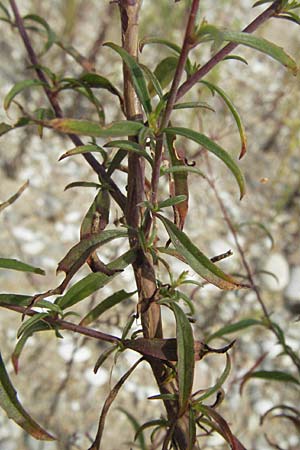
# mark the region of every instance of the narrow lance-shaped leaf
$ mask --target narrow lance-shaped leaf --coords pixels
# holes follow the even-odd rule
[[[5,97],[4,100],[4,107],[6,111],[9,108],[11,103],[16,96],[25,89],[33,87],[43,86],[46,85],[42,82],[38,80],[34,79],[27,79],[29,80],[24,80],[15,84]]]
[[[106,148],[110,148],[112,147],[117,148],[128,151],[128,152],[132,152],[144,157],[150,164],[151,166],[153,165],[153,161],[149,154],[144,150],[143,146],[133,141],[123,140],[118,140],[116,141],[111,141],[105,144],[104,147]]]
[[[141,69],[143,70],[145,74],[148,79],[150,84],[154,89],[159,98],[162,99],[163,95],[162,87],[161,86],[159,81],[154,73],[146,66],[142,64],[140,64]],[[149,92],[151,96],[152,94],[151,89],[149,89]]]
[[[41,269],[22,262],[15,259],[1,258],[0,259],[0,268],[8,269],[12,270],[35,273],[41,275],[45,275],[45,271]]]
[[[144,128],[146,128],[142,123],[138,122],[130,121],[126,121],[112,122],[110,125],[102,126],[95,122],[84,120],[65,118],[63,119],[54,119],[49,121],[45,121],[44,125],[54,129],[61,133],[70,134],[74,134],[93,137],[111,137],[134,136],[140,132]]]
[[[22,127],[27,125],[32,121],[27,117],[22,117],[12,126],[3,122],[1,123],[0,124],[0,136],[1,136],[7,133],[20,127]]]
[[[284,51],[284,49],[269,41],[263,38],[254,36],[248,33],[243,32],[229,31],[223,31],[222,36],[223,40],[240,44],[253,48],[273,58],[292,71],[295,76],[298,70],[296,62]]]
[[[179,135],[187,138],[201,145],[209,151],[216,155],[220,159],[223,161],[230,170],[234,176],[239,186],[240,192],[240,198],[244,197],[245,191],[245,181],[242,173],[240,169],[236,163],[228,153],[220,146],[215,142],[210,139],[206,136],[196,131],[181,127],[171,127],[164,130],[166,134]]]
[[[178,205],[174,205],[174,210],[175,222],[181,230],[183,228],[188,210],[189,191],[188,184],[188,172],[173,172],[172,176],[174,180],[174,195],[179,196],[183,195],[187,198]],[[172,167],[184,167],[185,165],[184,158],[179,156],[176,148],[174,143],[176,138],[172,135],[167,135],[167,143],[169,155]],[[171,193],[172,195],[172,189],[170,189]]]
[[[80,81],[92,88],[104,89],[115,95],[119,98],[121,105],[123,105],[123,100],[122,96],[117,88],[106,78],[98,74],[94,73],[86,73],[80,77],[79,80]]]
[[[219,46],[224,41],[233,42],[237,44],[241,44],[259,51],[269,56],[283,65],[292,71],[295,76],[297,74],[298,68],[296,63],[284,50],[284,49],[269,41],[263,38],[255,36],[249,33],[241,31],[241,32],[220,29],[213,25],[203,23],[199,28],[197,33],[198,37],[198,42],[210,40],[215,41],[215,46]]]
[[[157,66],[154,71],[154,75],[158,81],[162,89],[166,88],[172,81],[177,67],[178,61],[178,57],[170,56],[161,61]],[[149,92],[151,96],[155,96],[156,90],[154,85],[151,81],[149,84]]]
[[[191,325],[186,315],[176,303],[170,303],[169,305],[174,313],[176,321],[176,329],[177,349],[178,361],[177,366],[178,374],[179,396],[179,417],[186,411],[190,398],[192,390],[194,374],[194,340]]]
[[[199,102],[184,102],[175,104],[173,108],[175,110],[187,109],[200,108],[206,109],[210,111],[215,112],[215,111],[208,103],[204,102]]]
[[[247,141],[245,129],[239,113],[234,105],[223,89],[222,89],[218,86],[207,81],[202,80],[201,83],[205,84],[207,86],[213,91],[217,92],[224,101],[228,108],[231,112],[236,122],[240,135],[241,141],[241,145],[242,143],[239,159],[240,159],[245,155],[246,151]]]
[[[145,45],[152,44],[158,44],[163,45],[172,50],[179,55],[180,55],[181,51],[181,47],[178,45],[172,42],[165,39],[154,37],[150,37],[144,39],[140,41],[139,46],[141,53]],[[190,76],[193,70],[193,66],[189,58],[188,57],[186,64],[186,68],[187,72]]]
[[[133,56],[129,54],[126,50],[119,46],[111,42],[103,44],[109,47],[116,51],[121,57],[128,68],[130,72],[133,84],[137,95],[143,107],[146,114],[150,114],[152,110],[150,98],[143,72],[136,60]]]
[[[215,384],[215,385],[210,388],[202,395],[198,398],[197,397],[197,402],[202,402],[221,389],[226,380],[230,374],[231,366],[230,356],[226,353],[226,364],[222,374],[221,375]]]
[[[29,434],[35,438],[41,440],[55,440],[55,438],[34,421],[30,415],[28,414],[20,403],[17,397],[17,394],[10,380],[0,353],[0,405],[4,410],[9,418],[10,418],[21,427]]]
[[[289,382],[300,385],[300,381],[292,375],[287,372],[273,370],[275,371],[266,371],[262,370],[260,371],[252,372],[251,374],[247,376],[247,379],[254,378],[262,379],[272,381],[276,381],[285,383]]]
[[[224,437],[224,438],[229,444],[232,450],[246,450],[242,443],[233,435],[229,426],[225,419],[213,408],[205,405],[200,405],[198,409],[200,412],[209,417],[214,421],[211,425],[213,429],[215,429],[218,433]]]
[[[21,195],[27,187],[28,187],[29,183],[27,180],[19,189],[18,191],[7,200],[4,202],[0,204],[0,212],[7,207],[16,201]]]
[[[106,230],[98,233],[92,234],[88,237],[81,240],[80,242],[70,249],[66,256],[62,259],[58,265],[57,271],[64,271],[66,274],[66,279],[70,280],[70,279],[85,262],[88,258],[99,246],[109,242],[114,239],[123,237],[127,237],[127,231],[115,230]]]
[[[47,36],[47,41],[43,49],[42,54],[46,53],[52,46],[55,42],[56,42],[57,38],[55,33],[46,21],[46,20],[39,16],[39,15],[34,14],[30,14],[23,17],[23,21],[29,20],[33,21],[41,25],[42,25],[46,32]]]
[[[7,293],[2,293],[4,294],[0,294],[0,304],[5,304],[23,306],[27,306],[31,303],[32,299],[32,296],[26,295],[15,294]]]
[[[160,215],[156,215],[163,223],[174,246],[178,253],[182,255],[187,264],[198,274],[209,282],[222,289],[227,290],[237,289],[245,286],[240,283],[231,276],[226,274],[207,257],[195,246],[184,232],[178,229],[178,227],[168,219]]]
[[[85,326],[89,325],[92,322],[99,318],[101,314],[108,310],[114,306],[127,299],[136,292],[127,292],[123,290],[121,290],[116,292],[102,301],[94,308],[81,320],[80,325]]]
[[[93,182],[77,181],[75,182],[69,183],[64,189],[65,191],[72,188],[77,187],[92,187],[98,189],[102,186],[98,183]]]
[[[60,161],[70,156],[81,154],[97,152],[95,153],[102,153],[104,150],[100,147],[96,145],[91,144],[87,144],[87,145],[78,146],[71,149],[66,152],[61,156],[60,155],[59,161]]]
[[[233,324],[227,325],[221,328],[217,331],[209,336],[206,340],[207,343],[216,338],[219,338],[228,334],[234,333],[243,330],[252,326],[261,325],[262,325],[262,322],[258,320],[253,319],[249,318],[251,319],[244,319]]]
[[[147,450],[147,448],[144,435],[142,431],[141,426],[134,416],[124,409],[123,408],[119,408],[119,410],[123,412],[127,417],[134,429],[136,436],[138,431],[139,431],[138,436],[139,446],[140,450]]]
[[[21,337],[19,339],[16,345],[12,355],[11,358],[15,373],[17,374],[19,369],[19,362],[20,356],[24,348],[27,341],[35,332],[42,331],[49,331],[49,324],[42,321],[38,321],[40,322],[33,324],[31,328],[27,331],[23,333]]]
[[[112,262],[106,265],[107,267],[116,272],[112,275],[108,275],[104,273],[94,273],[90,274],[81,280],[76,283],[68,290],[64,296],[57,298],[56,303],[63,309],[65,309],[72,306],[93,293],[108,283],[124,269],[130,264],[134,262],[136,257],[136,253],[133,249],[128,251]]]

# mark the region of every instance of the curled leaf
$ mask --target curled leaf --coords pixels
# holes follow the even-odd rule
[[[4,110],[8,110],[11,104],[11,103],[16,96],[25,89],[33,87],[36,87],[45,86],[45,83],[35,79],[27,79],[29,80],[24,80],[15,84],[4,98]]]
[[[238,282],[231,276],[226,274],[198,249],[191,241],[185,233],[177,228],[177,226],[168,219],[160,215],[157,215],[163,223],[174,246],[178,253],[182,255],[187,264],[197,273],[209,282],[222,289],[227,290],[237,289],[245,286]]]
[[[227,152],[215,142],[210,139],[206,136],[200,133],[193,130],[181,127],[171,127],[164,130],[166,134],[179,135],[187,138],[201,145],[209,151],[216,155],[220,159],[223,161],[230,170],[234,176],[238,184],[240,191],[240,198],[244,197],[245,191],[245,181],[242,173],[240,169],[236,163],[229,154],[228,152]]]

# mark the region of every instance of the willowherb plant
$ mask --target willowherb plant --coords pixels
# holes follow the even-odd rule
[[[98,181],[73,182],[68,188],[92,186],[97,188],[97,194],[81,224],[79,241],[59,263],[57,269],[65,273],[65,278],[59,286],[34,296],[11,294],[0,294],[0,305],[22,314],[25,319],[18,331],[18,340],[11,359],[17,373],[20,355],[29,337],[38,332],[52,328],[59,339],[61,330],[69,330],[111,344],[96,362],[95,372],[111,354],[132,349],[142,356],[112,389],[101,411],[97,433],[89,450],[99,450],[107,413],[119,390],[141,361],[148,361],[159,392],[156,398],[163,402],[165,409],[164,415],[142,425],[136,432],[139,437],[146,428],[154,428],[161,438],[151,448],[195,449],[202,443],[197,431],[219,433],[232,449],[245,449],[218,410],[223,385],[229,375],[231,364],[229,352],[234,342],[216,350],[209,345],[210,340],[255,325],[263,325],[273,332],[299,372],[300,359],[287,344],[279,326],[272,321],[256,286],[233,225],[216,188],[209,176],[191,163],[180,142],[191,141],[217,157],[230,171],[241,199],[245,193],[245,180],[238,163],[229,152],[202,132],[172,122],[172,111],[187,108],[213,109],[199,98],[184,102],[180,100],[198,83],[220,96],[236,123],[241,142],[240,159],[246,154],[246,134],[240,115],[225,91],[207,77],[223,59],[244,59],[231,53],[238,46],[249,47],[274,59],[296,75],[298,65],[280,46],[252,34],[270,18],[283,18],[299,23],[299,2],[290,0],[258,1],[254,6],[266,4],[266,8],[242,32],[226,30],[204,21],[205,11],[198,0],[191,0],[182,43],[175,43],[158,36],[139,39],[138,28],[142,0],[120,0],[111,6],[120,10],[121,45],[111,42],[103,44],[119,57],[123,65],[123,93],[109,80],[94,70],[94,54],[87,59],[70,46],[65,46],[44,18],[34,14],[21,17],[16,0],[9,0],[8,5],[0,4],[3,15],[2,20],[13,26],[22,38],[35,77],[16,83],[3,100],[6,111],[24,89],[43,88],[45,95],[45,106],[32,113],[18,103],[21,115],[16,124],[1,123],[1,134],[26,126],[34,126],[41,138],[45,127],[68,136],[75,147],[63,154],[60,160],[81,154],[97,175]],[[248,319],[227,326],[212,335],[203,343],[194,337],[192,322],[196,305],[181,288],[185,284],[200,284],[183,272],[177,279],[165,255],[184,263],[203,279],[223,290],[254,289],[264,314],[263,320]],[[217,262],[229,256],[230,252],[211,259],[199,250],[183,230],[188,211],[190,184],[188,174],[193,173],[206,180],[214,190],[228,226],[232,232],[246,272],[246,280],[226,273],[218,267]],[[12,419],[36,439],[51,440],[56,438],[37,424],[19,403],[1,358],[0,362],[1,406]],[[75,78],[61,76],[40,63],[30,37],[32,30],[43,33],[46,37],[43,54],[56,44],[84,68],[83,74]],[[66,320],[73,307],[118,277],[122,277],[122,271],[131,264],[137,289],[133,292],[119,291],[104,299],[98,294],[99,304],[84,313],[79,322]],[[132,297],[137,292],[136,315],[130,319],[121,336],[117,337],[90,327],[104,312]],[[226,353],[226,366],[215,385],[204,391],[193,392],[194,368],[209,353]],[[88,99],[98,115],[98,121],[66,117],[60,105],[60,93],[68,89]],[[120,238],[128,239],[128,250],[109,264],[103,264],[97,251],[100,247]],[[124,119],[107,124],[98,89],[104,89],[114,96]],[[142,63],[142,49],[151,45],[162,45],[172,54],[157,62],[153,71]],[[299,377],[277,371],[257,371],[253,369],[245,377],[243,382],[252,377],[275,379],[299,384]],[[0,268],[44,274],[43,270],[13,259],[0,258]],[[172,311],[176,325],[176,337],[164,338],[165,325],[160,314],[163,307]],[[206,45],[207,41],[211,46],[211,57],[202,67],[193,58],[193,49]],[[109,228],[112,198],[122,213],[122,219]],[[92,272],[69,287],[70,281],[85,263]],[[137,334],[128,337],[135,318],[141,319],[142,337]],[[114,176],[119,169],[127,172],[127,187],[119,184]],[[0,205],[1,210],[13,203],[25,188],[25,184],[18,193]],[[159,266],[169,275],[169,284],[159,278]],[[162,185],[168,186],[168,195],[163,193]],[[169,241],[162,246],[166,233]],[[46,299],[55,295],[54,303]],[[170,13],[175,6],[170,4]]]

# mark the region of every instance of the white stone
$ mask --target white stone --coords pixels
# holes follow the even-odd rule
[[[91,356],[91,350],[87,347],[80,347],[75,353],[74,358],[74,362],[78,363],[87,361]]]
[[[92,385],[97,387],[106,384],[109,379],[109,373],[106,369],[102,368],[100,368],[96,375],[93,371],[93,367],[90,368],[85,370],[84,375],[85,379]]]
[[[263,270],[274,274],[277,278],[277,280],[272,276],[267,274],[263,274],[262,277],[263,282],[268,289],[272,291],[282,291],[287,285],[289,281],[289,266],[287,261],[285,257],[280,253],[274,253],[270,255],[270,256],[263,267]]]
[[[291,274],[289,282],[285,292],[286,297],[287,297],[292,300],[300,300],[300,266],[296,266],[291,269]]]

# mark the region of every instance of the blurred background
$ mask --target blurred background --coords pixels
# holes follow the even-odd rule
[[[264,302],[272,318],[284,331],[288,345],[299,354],[300,274],[299,218],[300,208],[300,152],[299,79],[268,57],[240,46],[234,53],[247,59],[248,65],[236,60],[222,61],[207,78],[226,91],[242,117],[248,137],[248,152],[240,163],[247,182],[247,194],[241,202],[231,173],[216,159],[194,145],[184,147],[188,158],[210,177],[218,191],[219,201],[209,183],[195,175],[190,175],[190,206],[185,228],[204,253],[211,257],[231,249],[234,255],[219,264],[226,272],[247,275],[223,211],[227,211]],[[18,201],[1,214],[0,257],[13,257],[47,270],[45,277],[17,272],[0,270],[0,292],[35,294],[54,287],[63,279],[55,274],[57,264],[79,238],[80,224],[95,196],[94,188],[76,188],[64,191],[65,185],[78,180],[97,182],[97,178],[80,155],[58,162],[59,156],[73,146],[66,138],[46,129],[41,140],[34,127],[24,127],[1,137],[0,178],[0,202],[5,201],[27,180],[31,183]],[[19,396],[27,410],[42,424],[60,438],[57,443],[36,442],[0,413],[0,450],[39,450],[86,449],[95,435],[100,409],[109,389],[139,356],[131,351],[122,352],[116,364],[110,358],[95,376],[93,369],[96,360],[106,347],[103,343],[63,332],[63,339],[56,339],[53,331],[37,334],[29,340],[21,356],[19,374],[15,377],[10,361],[22,317],[1,308],[0,323],[1,350]],[[286,370],[297,376],[297,370],[282,350],[273,334],[264,327],[256,326],[226,337],[237,340],[232,352],[232,372],[225,386],[225,397],[220,410],[246,448],[256,450],[275,448],[295,450],[300,448],[299,423],[283,419],[266,420],[261,426],[261,416],[275,405],[284,404],[297,409],[300,401],[299,388],[294,384],[252,379],[246,384],[241,396],[239,390],[244,374],[265,354],[259,368],[266,370]],[[36,14],[44,18],[59,37],[60,45],[55,45],[39,59],[41,63],[62,77],[78,77],[84,70],[81,55],[94,63],[96,72],[108,78],[122,90],[122,69],[120,59],[109,49],[98,45],[106,41],[120,42],[120,25],[117,5],[108,1],[84,0],[23,0],[18,2],[22,15]],[[161,401],[147,401],[148,396],[158,394],[148,367],[144,362],[137,369],[121,391],[108,417],[103,446],[105,450],[140,448],[132,444],[134,429],[123,408],[140,422],[160,417],[164,413]],[[261,319],[262,309],[253,290],[224,293],[211,286],[186,291],[194,301],[196,310],[195,337],[201,341],[223,326],[248,318]],[[173,124],[196,128],[215,140],[237,158],[240,151],[238,130],[231,114],[221,98],[199,83],[183,100],[206,101],[214,110],[180,110],[173,113]],[[141,12],[140,36],[159,36],[181,44],[189,1],[144,1]],[[27,57],[16,29],[2,21],[0,43],[0,91],[2,100],[15,82],[32,77]],[[264,7],[253,8],[251,0],[202,0],[201,17],[216,25],[241,31]],[[283,20],[273,19],[256,33],[283,47],[298,63],[300,58],[300,34],[298,25]],[[133,297],[101,318],[94,326],[101,331],[119,335],[134,309],[137,300]],[[208,356],[196,366],[195,389],[204,389],[215,383],[225,366],[225,356]],[[67,89],[59,97],[65,116],[97,120],[97,114],[87,99]],[[132,291],[133,277],[129,268],[113,282],[79,305],[76,310],[80,314],[118,289]],[[29,112],[48,105],[41,88],[24,91],[16,100]],[[104,109],[106,123],[122,118],[117,98],[99,89],[99,100]],[[173,53],[162,45],[144,47],[140,60],[154,70],[160,60]],[[127,249],[125,243],[104,247],[101,256],[104,262],[112,260]],[[193,51],[191,58],[201,65],[209,59],[212,50],[209,42]],[[211,436],[202,440],[205,450],[228,448],[219,436]],[[0,120],[14,124],[21,113],[18,105],[12,105],[7,116],[2,107]],[[38,54],[42,51],[47,37],[33,30],[29,33]],[[114,178],[125,190],[126,176],[118,172]],[[115,203],[112,208],[111,224],[121,216]],[[173,318],[164,312],[164,320],[173,332]],[[186,267],[177,262],[173,269],[179,275]],[[72,283],[89,272],[83,267]],[[222,346],[225,340],[213,340],[211,346]],[[161,267],[159,275],[162,280],[168,280]]]

